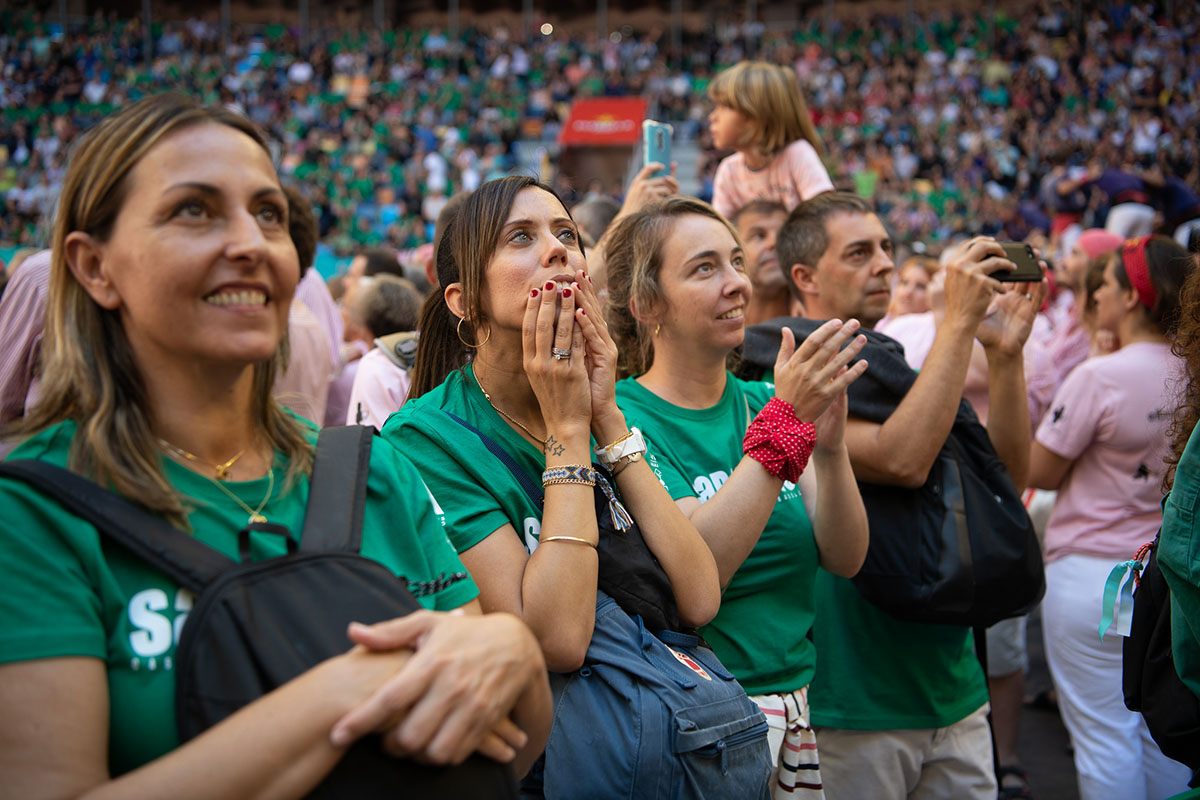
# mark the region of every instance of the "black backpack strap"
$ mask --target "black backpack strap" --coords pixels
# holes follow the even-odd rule
[[[486,448],[503,463],[517,481],[529,498],[538,508],[542,508],[544,504],[544,493],[506,450],[472,424],[452,413],[443,409],[443,413],[478,436]]]
[[[319,433],[300,546],[301,552],[325,552],[336,551],[358,553],[361,548],[362,530],[371,448],[375,430],[368,426],[349,425],[323,428]]]
[[[235,562],[218,551],[200,542],[161,519],[139,508],[90,480],[70,471],[42,461],[17,459],[0,463],[0,475],[22,481],[58,502],[64,509],[93,525],[103,536],[166,575],[177,584],[199,595],[204,587]]]

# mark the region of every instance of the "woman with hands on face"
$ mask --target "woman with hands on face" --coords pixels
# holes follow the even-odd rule
[[[382,434],[415,461],[443,512],[447,534],[479,587],[483,609],[519,615],[533,630],[551,672],[570,672],[582,666],[592,635],[597,598],[598,532],[593,489],[579,474],[591,466],[593,447],[615,443],[631,433],[614,397],[617,350],[604,322],[571,217],[553,191],[530,178],[512,177],[486,182],[470,196],[438,251],[439,281],[445,292],[431,296],[422,312],[421,337],[409,402],[386,423]],[[672,502],[644,461],[631,459],[614,479],[621,499],[670,579],[683,625],[700,626],[715,616],[721,598],[712,555],[685,515]],[[544,487],[544,506],[539,509],[506,467],[460,420],[480,431],[506,451],[518,468]]]
[[[369,628],[352,626],[345,653],[328,658],[184,744],[175,725],[175,658],[192,594],[27,484],[0,478],[0,584],[0,715],[0,797],[299,797],[307,794],[334,768],[356,737],[378,731],[386,751],[438,764],[456,764],[476,750],[524,770],[543,746],[552,708],[541,653],[527,628],[513,615],[480,616],[476,590],[446,539],[426,490],[410,462],[383,442],[372,447],[363,513],[362,555],[429,589],[419,600],[426,610]],[[175,525],[179,532],[236,559],[241,528],[264,519],[298,534],[303,528],[316,431],[270,399],[274,376],[286,363],[287,314],[300,272],[285,196],[261,133],[245,118],[171,94],[148,98],[103,121],[79,141],[65,179],[54,237],[42,400],[27,418],[13,459],[36,459],[81,473]],[[285,554],[284,537],[251,529],[250,555],[255,561]]]
[[[830,320],[797,348],[791,330],[785,327],[772,384],[739,380],[727,370],[727,358],[744,341],[744,310],[752,288],[745,272],[741,245],[734,229],[707,204],[679,196],[648,207],[617,225],[610,236],[608,320],[621,350],[621,380],[617,385],[618,405],[645,434],[654,471],[713,551],[724,591],[720,613],[701,633],[767,715],[775,764],[792,767],[778,771],[779,791],[811,791],[819,797],[819,776],[815,768],[815,739],[807,724],[806,690],[816,662],[808,632],[814,616],[813,581],[818,565],[843,576],[854,576],[866,556],[868,522],[843,439],[846,423],[846,387],[867,369],[864,360],[847,367],[866,343],[857,321]],[[784,748],[784,727],[792,730]],[[800,760],[811,768],[796,772]]]

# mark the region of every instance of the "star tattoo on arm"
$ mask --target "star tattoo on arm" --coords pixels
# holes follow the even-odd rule
[[[545,453],[549,455],[560,456],[565,452],[565,447],[558,443],[554,436],[550,434],[545,442]]]

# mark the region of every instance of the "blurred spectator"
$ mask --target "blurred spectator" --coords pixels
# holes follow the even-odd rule
[[[38,395],[38,368],[42,339],[45,308],[49,285],[51,254],[48,249],[24,259],[10,273],[10,279],[0,300],[0,370],[0,457],[8,453],[16,443],[3,438],[5,431],[35,405]]]
[[[570,209],[571,214],[579,228],[590,237],[593,243],[598,242],[620,210],[620,203],[613,198],[603,195],[590,195]]]
[[[300,416],[319,425],[323,422],[328,394],[330,369],[332,364],[330,336],[326,328],[300,295],[299,286],[288,313],[288,358],[286,370],[277,376],[273,393],[274,398]],[[302,274],[310,272],[316,250],[318,228],[311,207],[304,195],[294,186],[284,186],[288,202],[289,232],[296,249]],[[314,288],[323,288],[321,282],[311,283],[305,292],[311,296]]]
[[[352,312],[354,318],[372,337],[374,347],[363,356],[358,365],[349,399],[346,424],[362,424],[381,428],[389,415],[400,408],[407,396],[410,384],[408,373],[415,355],[415,340],[412,335],[416,328],[423,297],[409,281],[389,275],[377,275],[369,286],[363,289]]]
[[[733,214],[731,221],[742,240],[746,272],[753,289],[746,306],[745,317],[747,327],[776,317],[797,315],[792,309],[792,304],[801,302],[792,297],[783,270],[791,266],[780,264],[776,249],[777,234],[787,217],[787,212],[782,203],[768,200],[757,200],[749,203]]]

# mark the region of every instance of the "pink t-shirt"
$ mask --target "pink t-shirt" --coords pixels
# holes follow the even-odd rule
[[[359,360],[350,395],[345,423],[367,425],[381,429],[389,416],[400,408],[407,398],[411,382],[408,372],[391,360],[379,347],[375,347]]]
[[[1042,344],[1054,365],[1057,381],[1061,383],[1073,369],[1090,355],[1091,343],[1089,334],[1080,321],[1074,295],[1070,291],[1063,290],[1050,308],[1044,313],[1039,315],[1038,319],[1047,321],[1048,325],[1042,327]],[[1034,334],[1031,338],[1040,334],[1035,326]]]
[[[936,320],[933,311],[885,317],[874,329],[895,339],[905,347],[905,359],[914,370],[921,371],[928,356],[937,333]],[[1027,395],[1032,423],[1036,425],[1052,398],[1057,382],[1053,362],[1032,334],[1024,349],[1024,366]],[[971,404],[981,422],[986,425],[989,408],[989,380],[986,356],[980,343],[974,342],[971,362],[965,382],[963,395]]]
[[[714,180],[713,207],[727,218],[751,201],[763,199],[779,202],[789,211],[801,202],[821,193],[834,190],[834,186],[818,154],[808,141],[801,139],[793,142],[779,152],[769,165],[759,170],[753,170],[746,166],[743,154],[739,152],[722,160],[718,166]]]
[[[883,319],[875,326],[875,330],[896,340],[904,346],[905,359],[914,370],[920,370],[932,346],[937,331],[934,313],[930,311],[902,315],[894,317],[889,315]]]
[[[1168,448],[1167,430],[1177,403],[1177,394],[1182,374],[1182,362],[1171,354],[1169,344],[1134,342],[1113,353],[1084,361],[1071,372],[1054,399],[1037,432],[1035,440],[1057,455],[1075,461],[1058,491],[1045,538],[1047,562],[1073,553],[1120,560],[1132,557],[1140,545],[1153,539],[1161,521],[1162,482]]]

